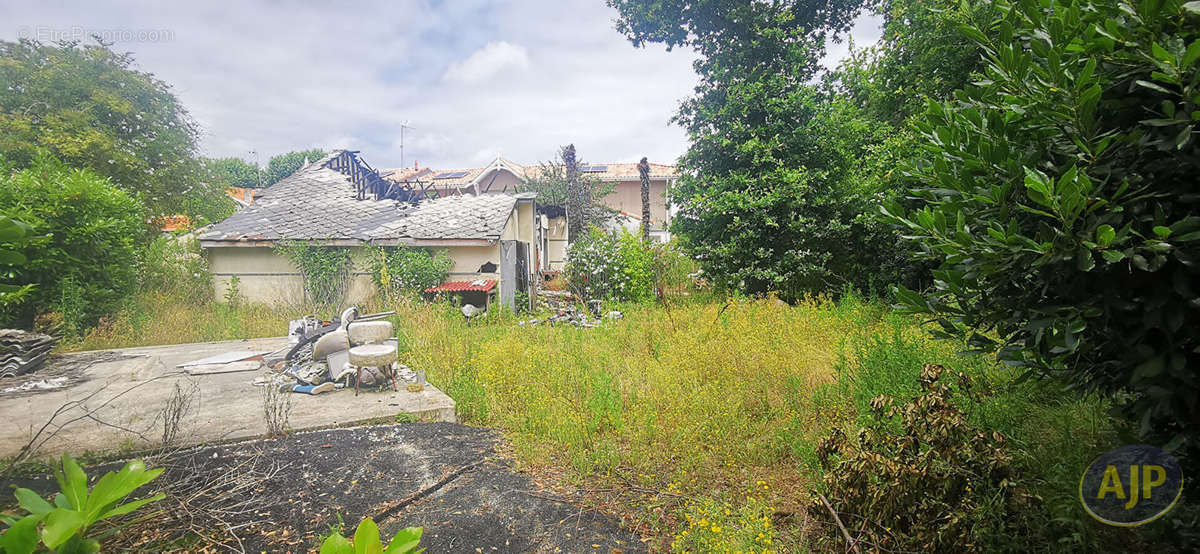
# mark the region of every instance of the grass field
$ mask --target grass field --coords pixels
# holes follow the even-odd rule
[[[502,314],[469,326],[453,306],[403,302],[397,308],[402,361],[427,371],[430,381],[455,398],[463,423],[501,428],[510,440],[516,461],[554,484],[575,486],[588,502],[618,514],[654,541],[654,548],[687,551],[795,551],[825,548],[810,541],[803,517],[820,474],[814,456],[817,440],[836,425],[852,431],[863,423],[870,399],[880,394],[911,398],[919,391],[916,378],[923,363],[937,363],[972,376],[994,392],[987,401],[971,408],[972,423],[1011,436],[1016,464],[1045,503],[1047,536],[1066,537],[1066,543],[1042,546],[1085,549],[1099,539],[1097,527],[1079,508],[1074,489],[1081,468],[1116,440],[1104,403],[1080,398],[1044,381],[1012,385],[1015,374],[982,358],[958,356],[956,345],[929,340],[917,323],[880,304],[849,296],[838,302],[816,298],[792,307],[770,299],[693,300],[666,307],[654,304],[617,306],[627,317],[594,328],[519,326],[515,317]],[[215,304],[206,307],[150,296],[68,347],[84,349],[280,335],[285,321],[304,311],[277,312],[262,307]]]

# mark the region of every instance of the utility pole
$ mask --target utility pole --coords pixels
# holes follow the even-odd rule
[[[258,152],[255,150],[248,151],[255,156],[256,178],[257,188],[262,189],[261,170],[261,165],[260,165]]]
[[[401,131],[400,144],[400,167],[402,168],[406,167],[404,160],[404,138],[406,129],[412,129],[412,127],[408,126],[408,121],[406,120],[400,124]]]

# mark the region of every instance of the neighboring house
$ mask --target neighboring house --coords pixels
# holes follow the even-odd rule
[[[395,183],[421,184],[435,189],[442,194],[476,194],[481,195],[512,194],[518,191],[521,183],[540,169],[538,165],[522,166],[500,156],[484,167],[461,169],[435,169],[418,167],[379,170],[381,176]],[[592,164],[580,165],[580,172],[615,187],[612,193],[593,200],[614,210],[617,215],[612,225],[626,228],[635,233],[640,231],[642,207],[640,178],[636,163]],[[567,226],[563,207],[538,205],[539,216],[534,264],[538,270],[561,270],[564,264],[567,240]],[[668,227],[671,214],[667,199],[667,192],[677,179],[676,166],[651,163],[650,181],[651,223],[651,237],[665,243],[670,237]]]
[[[255,198],[255,189],[230,186],[225,189],[225,194],[235,201],[239,209],[247,206],[253,202]]]
[[[353,267],[346,302],[359,303],[375,293],[368,268],[373,247],[402,245],[446,250],[453,261],[450,277],[442,290],[475,292],[495,296],[511,306],[517,292],[527,291],[540,257],[539,225],[532,194],[500,194],[478,195],[452,193],[452,187],[411,189],[383,179],[352,151],[339,150],[304,167],[254,196],[253,202],[200,235],[200,245],[205,248],[218,297],[225,294],[233,277],[238,277],[240,292],[247,300],[272,303],[295,301],[303,297],[303,278],[296,267],[272,248],[283,241],[313,241],[326,245],[352,248]]]

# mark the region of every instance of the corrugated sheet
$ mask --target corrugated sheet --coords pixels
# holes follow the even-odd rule
[[[436,287],[427,288],[424,292],[453,292],[472,291],[489,292],[494,289],[497,281],[488,279],[489,280],[461,281],[452,281],[446,282]]]

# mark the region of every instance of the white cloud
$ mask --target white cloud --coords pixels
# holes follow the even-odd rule
[[[529,64],[528,51],[522,46],[512,44],[506,41],[489,42],[489,43],[463,60],[451,64],[444,75],[444,80],[455,83],[471,84],[483,82],[503,72],[527,68]]]
[[[616,12],[597,0],[567,0],[546,3],[511,0],[466,0],[435,4],[425,0],[365,1],[349,16],[327,3],[280,4],[268,1],[182,4],[118,0],[99,7],[90,3],[10,2],[0,29],[0,39],[13,40],[24,29],[81,27],[99,29],[167,29],[171,38],[156,42],[118,42],[114,49],[132,52],[139,67],[168,82],[202,127],[201,147],[204,155],[252,158],[252,149],[265,161],[271,154],[313,147],[351,146],[377,169],[400,166],[400,125],[407,121],[403,161],[446,169],[486,162],[499,153],[521,164],[553,158],[558,146],[574,142],[583,161],[632,162],[644,155],[654,162],[671,163],[688,148],[685,131],[669,122],[680,101],[690,95],[698,80],[691,65],[696,55],[687,49],[635,48],[612,27]],[[233,8],[239,17],[227,18]]]

